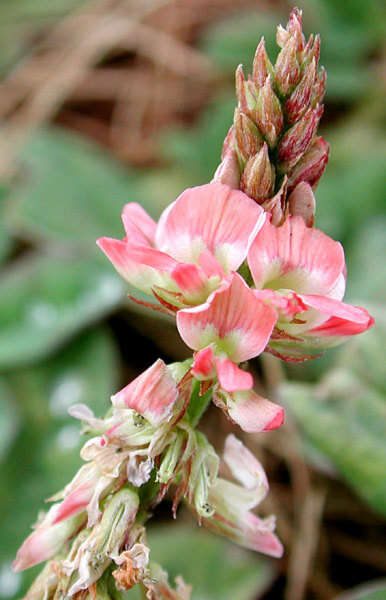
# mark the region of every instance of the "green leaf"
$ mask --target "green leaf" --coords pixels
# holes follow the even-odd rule
[[[141,182],[133,172],[129,173],[111,157],[96,145],[86,141],[79,135],[53,128],[38,132],[24,147],[21,158],[25,164],[27,172],[22,182],[14,189],[13,208],[9,215],[9,221],[15,230],[29,237],[38,238],[42,237],[55,242],[68,241],[92,247],[99,236],[105,236],[123,238],[123,229],[120,216],[124,204],[131,201],[139,201],[152,214],[157,213],[157,209],[151,199],[141,193]]]
[[[383,395],[368,387],[348,369],[337,369],[326,376],[318,386],[295,383],[287,383],[280,387],[280,396],[295,417],[307,441],[331,461],[344,479],[374,510],[386,516],[386,443],[384,433],[386,429],[386,403]]]
[[[349,590],[344,593],[337,596],[334,600],[384,600],[386,597],[386,579],[382,579],[380,580],[374,580]]]
[[[50,257],[39,257],[21,262],[0,279],[0,368],[5,368],[37,359],[46,355],[87,325],[96,321],[114,309],[123,299],[127,286],[108,264],[95,258],[71,256],[54,256]]]
[[[257,555],[247,552],[220,538],[204,530],[180,525],[170,524],[166,527],[150,528],[149,535],[149,545],[151,549],[151,559],[161,565],[169,573],[169,582],[173,583],[175,576],[182,575],[185,582],[193,586],[192,600],[217,600],[221,598],[234,598],[238,600],[254,600],[260,597],[269,586],[274,578],[274,568],[272,562]],[[138,592],[135,588],[130,593],[124,594],[124,598],[139,598]]]

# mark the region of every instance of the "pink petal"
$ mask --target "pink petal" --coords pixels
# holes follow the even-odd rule
[[[152,366],[119,392],[112,397],[112,402],[115,407],[127,407],[135,410],[155,426],[169,420],[171,416],[173,407],[178,395],[176,384],[169,370],[164,362],[159,358]]]
[[[229,396],[231,401],[226,403],[225,410],[232,421],[241,427],[241,429],[249,433],[255,433],[272,430],[281,426],[284,421],[284,409],[280,406],[258,395],[252,390],[245,392],[235,392]],[[215,389],[214,396],[214,400],[216,403],[218,393]],[[224,406],[224,401],[221,405]]]
[[[177,327],[182,338],[189,347],[195,350],[200,350],[212,343],[220,345],[222,351],[228,355],[229,359],[237,363],[247,360],[261,353],[268,342],[277,318],[277,314],[275,310],[257,298],[238,274],[233,273],[218,289],[210,295],[206,303],[193,308],[180,310],[177,314]]]
[[[219,183],[211,183],[202,186],[188,189],[183,192],[176,201],[165,210],[161,217],[157,228],[156,239],[156,244],[159,249],[184,262],[196,262],[200,254],[206,250],[210,251],[222,265],[227,272],[238,269],[246,257],[249,246],[257,232],[263,224],[265,217],[263,209],[242,192]]]
[[[136,236],[137,232],[141,232],[145,245],[150,245],[149,242],[154,242],[157,224],[155,222],[138,203],[130,203],[125,205],[122,215],[122,219],[128,240],[132,244],[136,244],[136,240],[131,237]]]
[[[97,244],[107,256],[121,276],[134,286],[151,294],[151,288],[155,286],[176,288],[171,278],[170,274],[176,266],[177,262],[166,254],[145,246],[132,246],[127,242],[109,238],[100,238],[97,242]]]
[[[355,335],[364,332],[374,324],[374,320],[364,308],[354,306],[335,300],[321,296],[303,295],[302,298],[305,303],[312,308],[317,310],[328,317],[324,323],[308,331],[306,335],[325,336],[346,336]]]
[[[206,379],[210,377],[215,376],[214,361],[214,356],[213,351],[211,347],[208,347],[202,350],[201,350],[195,354],[193,365],[191,371],[194,376],[199,379]]]
[[[301,217],[289,217],[281,227],[276,227],[267,222],[258,233],[248,253],[248,262],[256,287],[260,289],[264,287],[275,289],[291,289],[299,293],[306,293],[327,294],[334,286],[345,269],[344,253],[342,246],[317,229],[308,228]]]
[[[178,263],[171,273],[172,277],[178,287],[183,293],[192,295],[201,294],[205,291],[207,279],[201,269],[192,263]]]
[[[234,363],[228,359],[216,359],[216,367],[218,378],[220,385],[225,391],[230,392],[241,390],[250,390],[253,386],[253,378],[251,374],[241,369]]]
[[[265,533],[261,524],[265,522],[252,513],[247,513],[245,521],[245,541],[244,545],[248,548],[278,558],[282,556],[284,550],[282,544],[274,533],[269,531]]]
[[[58,523],[63,520],[80,513],[85,509],[91,500],[93,493],[93,489],[92,482],[86,482],[70,493],[59,505],[58,510],[52,524]]]

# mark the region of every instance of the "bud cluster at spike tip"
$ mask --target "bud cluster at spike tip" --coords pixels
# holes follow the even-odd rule
[[[264,37],[258,44],[253,62],[252,75],[245,78],[241,64],[236,70],[235,80],[238,105],[235,110],[234,121],[223,143],[222,160],[214,176],[214,181],[225,183],[234,189],[240,189],[271,213],[273,225],[281,225],[288,215],[302,216],[308,226],[312,226],[315,212],[315,200],[312,194],[325,169],[329,155],[329,146],[323,138],[316,136],[319,122],[323,113],[323,99],[327,74],[322,66],[319,70],[320,44],[320,35],[311,35],[306,42],[302,29],[302,14],[299,9],[293,8],[286,29],[280,25],[277,30],[277,40],[280,50],[274,66],[266,53]]]

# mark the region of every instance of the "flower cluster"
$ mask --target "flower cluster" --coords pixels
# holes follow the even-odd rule
[[[318,70],[320,38],[303,39],[300,11],[293,11],[286,29],[279,27],[277,39],[281,49],[274,68],[266,55],[263,39],[257,48],[251,78],[245,79],[240,67],[236,74],[238,103],[233,124],[224,144],[223,160],[212,183],[185,190],[155,222],[136,202],[125,205],[122,216],[126,236],[121,240],[102,238],[97,242],[124,280],[149,295],[149,302],[141,303],[173,316],[180,336],[193,353],[189,360],[167,366],[161,359],[111,398],[112,406],[104,419],[97,418],[85,405],[74,405],[70,413],[84,422],[84,431],[93,435],[80,452],[85,464],[63,491],[50,499],[55,502],[19,550],[14,566],[18,571],[48,559],[46,566],[26,597],[37,600],[75,596],[115,595],[110,589],[126,590],[139,582],[148,599],[189,599],[190,590],[180,579],[173,591],[162,568],[150,562],[144,526],[149,510],[168,493],[172,494],[174,516],[181,501],[186,503],[200,523],[244,546],[279,558],[283,548],[274,533],[275,517],[260,519],[252,511],[266,495],[269,486],[262,466],[233,434],[226,439],[223,460],[237,483],[219,477],[219,457],[204,435],[195,428],[210,399],[234,423],[251,434],[280,428],[284,419],[283,408],[256,393],[246,362],[267,351],[286,361],[301,361],[318,356],[322,351],[368,329],[374,322],[365,309],[344,303],[346,272],[343,246],[312,226],[315,208],[313,191],[328,161],[328,144],[315,134],[322,111],[325,73]]]

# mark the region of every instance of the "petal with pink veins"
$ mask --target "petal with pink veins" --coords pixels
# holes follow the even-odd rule
[[[219,382],[221,388],[228,392],[231,392],[239,390],[250,390],[253,386],[253,378],[251,374],[241,369],[234,363],[228,359],[216,359],[216,369]]]
[[[163,212],[158,225],[156,235],[156,247],[180,261],[187,262],[198,262],[200,255],[207,250],[211,252],[227,273],[238,268],[245,259],[250,245],[254,237],[265,221],[265,214],[262,208],[241,191],[232,189],[224,184],[216,183],[212,183],[201,186],[187,189]]]
[[[327,319],[320,325],[307,331],[307,336],[324,336],[328,337],[337,336],[349,336],[358,334],[364,332],[374,324],[374,320],[364,308],[353,306],[343,302],[320,296],[307,295],[303,295],[302,298],[307,305],[325,315]]]
[[[321,294],[328,295],[331,289],[335,289],[338,281],[345,272],[345,262],[343,249],[340,243],[336,242],[319,230],[308,228],[301,217],[289,217],[281,227],[275,227],[267,221],[256,236],[248,254],[248,262],[255,284],[257,288],[286,289],[292,290],[300,294]]]
[[[97,242],[98,245],[106,255],[121,276],[127,281],[136,287],[151,295],[153,286],[164,287],[173,291],[177,292],[178,288],[172,278],[171,273],[178,263],[174,259],[163,253],[150,247],[142,246],[132,246],[127,242],[110,238],[100,238]]]
[[[157,224],[138,203],[129,203],[125,205],[122,214],[122,219],[126,234],[127,237],[130,243],[137,244],[137,240],[142,239],[144,244],[150,246],[150,243],[154,243]],[[139,231],[143,235],[137,237]]]
[[[284,409],[280,406],[256,394],[253,390],[245,391],[236,391],[232,393],[226,393],[217,387],[213,393],[213,400],[227,415],[235,424],[239,425],[242,430],[251,433],[255,433],[272,430],[281,426],[284,421]]]
[[[169,420],[178,395],[178,391],[174,380],[169,370],[164,362],[159,358],[154,364],[119,392],[112,397],[112,403],[117,408],[128,408],[133,409],[149,421],[152,425],[157,426]]]
[[[212,293],[204,304],[193,308],[180,310],[177,314],[177,327],[182,338],[189,347],[195,350],[200,350],[213,343],[221,351],[227,355],[229,359],[237,363],[247,360],[258,355],[263,351],[267,344],[277,319],[277,314],[275,310],[257,297],[238,274],[234,273],[223,282],[219,289]]]

